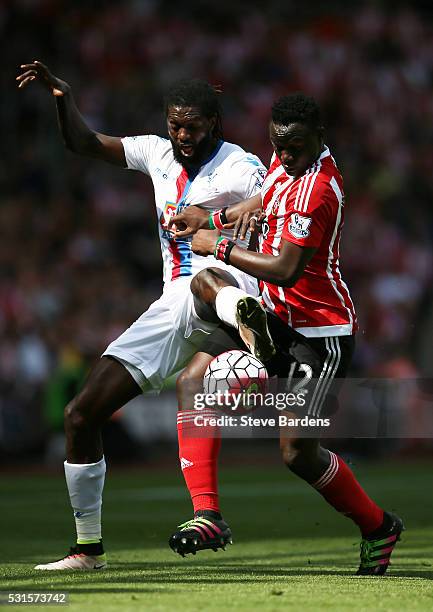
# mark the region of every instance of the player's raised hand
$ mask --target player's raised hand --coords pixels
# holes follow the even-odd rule
[[[220,231],[217,229],[215,230],[200,230],[195,234],[193,238],[191,247],[193,252],[198,255],[205,256],[213,254],[215,250],[217,241],[220,235]]]
[[[35,80],[39,81],[53,96],[63,96],[69,89],[68,83],[54,76],[45,65],[36,60],[31,63],[21,65],[20,68],[22,72],[16,79],[18,82],[18,88],[24,88],[30,83]]]
[[[186,208],[180,213],[171,218],[168,224],[168,229],[172,231],[175,238],[179,238],[195,234],[200,229],[209,229],[209,212],[202,208],[196,205],[193,205]]]

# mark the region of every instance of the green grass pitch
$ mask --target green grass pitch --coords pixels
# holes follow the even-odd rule
[[[69,611],[166,610],[327,610],[334,612],[350,610],[433,610],[433,530],[432,467],[416,463],[388,465],[359,463],[354,470],[371,495],[383,506],[398,513],[404,518],[407,529],[393,556],[393,564],[385,578],[354,577],[358,561],[359,537],[352,523],[328,507],[318,494],[277,464],[266,467],[227,467],[220,472],[224,515],[232,527],[235,543],[224,552],[206,551],[181,559],[168,548],[167,540],[174,527],[191,516],[191,508],[177,469],[112,471],[107,479],[104,501],[104,540],[109,556],[110,569],[92,573],[34,572],[33,564],[60,558],[73,541],[73,525],[62,476],[1,476],[0,591],[68,591],[70,595]],[[19,608],[40,610],[54,607],[25,605]]]

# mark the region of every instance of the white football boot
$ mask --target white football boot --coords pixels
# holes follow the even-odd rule
[[[83,553],[78,553],[77,548],[71,548],[68,555],[61,559],[50,563],[37,565],[34,569],[37,570],[77,570],[86,571],[103,569],[107,567],[107,559],[105,554],[94,556],[87,555]]]

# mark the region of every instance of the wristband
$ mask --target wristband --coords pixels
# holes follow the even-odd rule
[[[223,225],[228,222],[226,215],[226,211],[227,207],[219,209],[209,214],[209,221],[208,219],[210,229],[223,229]]]
[[[227,264],[229,263],[230,254],[232,250],[236,243],[227,239],[228,238],[219,237],[216,244],[214,254],[215,258],[222,261]]]

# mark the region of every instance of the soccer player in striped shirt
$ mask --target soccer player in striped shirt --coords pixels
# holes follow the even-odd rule
[[[264,310],[240,289],[214,278],[210,269],[200,272],[193,281],[192,290],[209,307],[213,307],[221,320],[229,327],[216,330],[207,343],[207,353],[217,355],[231,348],[243,348],[239,338],[229,330],[241,325],[250,329],[249,347],[261,358],[275,347],[277,354],[265,361],[269,373],[281,377],[295,376],[307,391],[305,413],[311,417],[325,416],[331,400],[331,384],[335,382],[332,394],[336,393],[339,379],[345,377],[351,361],[357,324],[354,306],[339,269],[339,247],[344,214],[344,199],[342,177],[330,152],[323,142],[323,130],[319,107],[313,99],[300,93],[280,98],[273,106],[269,136],[275,152],[259,197],[225,212],[225,220],[232,222],[244,211],[252,210],[261,202],[263,218],[259,253],[246,251],[214,231],[203,230],[218,219],[218,212],[207,219],[204,213],[193,220],[188,211],[173,219],[171,223],[182,225],[183,232],[195,230],[192,251],[205,256],[213,253],[215,257],[259,279]],[[356,522],[362,534],[361,561],[358,574],[381,575],[386,571],[392,551],[403,528],[400,518],[381,509],[364,491],[343,459],[333,452],[322,447],[318,438],[297,436],[295,431],[282,428],[280,439],[283,459],[290,470],[316,489],[335,509]],[[179,436],[184,449],[184,457],[194,464],[211,442],[194,434],[186,410],[180,420]],[[205,490],[210,511],[219,512],[216,483],[199,481],[199,487],[195,487],[194,465],[188,465],[182,470],[195,502]],[[180,552],[191,552],[201,544],[200,524],[193,521],[172,536],[170,544]],[[204,355],[198,354],[181,376],[184,384],[203,375],[208,362]]]

